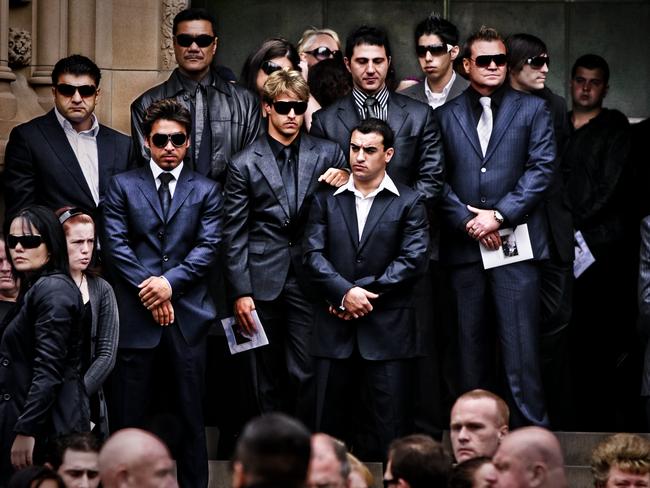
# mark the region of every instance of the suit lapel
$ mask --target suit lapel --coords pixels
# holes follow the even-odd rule
[[[314,172],[317,166],[318,158],[318,154],[313,150],[314,145],[311,139],[307,135],[301,136],[298,164],[298,193],[297,212],[299,212],[305,198],[306,194],[315,178]]]
[[[164,222],[165,221],[163,214],[161,205],[153,175],[148,164],[147,165],[139,169],[139,176],[143,183],[138,187],[148,201],[160,220]]]
[[[174,194],[172,198],[167,218],[167,222],[171,221],[173,217],[193,190],[191,182],[193,180],[194,176],[190,170],[184,165],[175,187]]]
[[[345,222],[348,229],[348,233],[355,249],[357,249],[359,245],[358,225],[357,223],[356,212],[355,197],[353,193],[347,190],[346,190],[335,197],[335,199],[340,208]]]
[[[473,148],[482,161],[483,156],[472,112],[469,96],[465,95],[462,95],[450,102],[455,104],[454,110],[452,111],[465,135],[470,142]]]
[[[72,176],[74,180],[87,197],[94,207],[95,203],[90,189],[86,181],[77,158],[68,141],[67,137],[56,116],[53,109],[48,115],[43,126],[43,132],[45,138],[53,149],[53,154],[59,159],[63,166]]]
[[[360,117],[356,106],[354,102],[353,95],[350,93],[343,101],[338,107],[337,115],[339,119],[350,134],[360,121]]]
[[[398,136],[403,124],[407,117],[408,113],[399,102],[397,98],[394,95],[394,93],[390,93],[388,101],[388,118],[387,122],[393,131],[396,137]]]
[[[359,245],[359,251],[361,251],[367,243],[372,233],[386,210],[395,199],[395,195],[391,192],[387,190],[383,190],[378,194],[376,195],[370,209],[363,231]]]
[[[110,178],[113,173],[115,153],[114,135],[109,134],[101,125],[97,137],[98,163],[99,185],[99,194],[102,195],[104,194]]]
[[[498,146],[500,141],[503,137],[511,123],[521,104],[520,95],[514,90],[506,90],[502,100],[501,106],[499,107],[488,146],[486,152],[485,160],[487,161]]]
[[[276,159],[265,136],[258,139],[260,143],[254,151],[258,157],[255,164],[260,172],[266,179],[287,217],[290,217],[290,212],[288,199],[280,171],[276,162]]]

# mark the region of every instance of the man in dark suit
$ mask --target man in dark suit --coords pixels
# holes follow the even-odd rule
[[[483,28],[468,39],[462,63],[470,79],[470,89],[435,112],[442,131],[447,163],[447,179],[440,208],[443,220],[441,232],[441,264],[449,266],[458,312],[461,384],[464,390],[477,388],[494,389],[490,382],[491,348],[489,310],[496,310],[496,323],[507,384],[506,396],[511,406],[513,425],[532,424],[544,425],[548,423],[540,379],[539,356],[539,260],[548,258],[548,242],[543,200],[554,174],[555,148],[553,129],[548,109],[543,100],[512,89],[504,83],[506,76],[506,48],[495,29]],[[500,228],[513,227],[527,223],[534,258],[485,270],[481,261],[480,246],[497,251],[501,247]]]
[[[469,86],[469,82],[454,72],[454,62],[458,57],[460,50],[458,45],[459,39],[459,33],[457,27],[447,20],[435,15],[431,15],[419,23],[415,29],[415,48],[419,63],[425,77],[422,82],[404,89],[401,93],[421,102],[428,104],[434,109],[455,98]]]
[[[151,400],[153,379],[160,370],[155,358],[164,363],[171,376],[165,383],[174,393],[170,397],[177,402],[180,422],[176,455],[180,485],[184,487],[207,487],[208,469],[202,403],[206,333],[217,312],[208,291],[206,273],[215,262],[221,233],[220,192],[216,183],[184,167],[183,158],[189,146],[191,120],[189,112],[172,99],[157,101],[147,109],[143,125],[152,158],[149,165],[118,175],[111,181],[105,204],[105,247],[116,276],[115,289],[120,315],[120,337],[117,361],[112,382],[111,427],[144,426]]]
[[[347,155],[352,130],[365,118],[373,117],[386,121],[395,134],[395,155],[387,170],[393,180],[412,187],[422,194],[428,203],[438,198],[442,189],[443,173],[443,158],[439,132],[433,119],[432,110],[427,106],[412,99],[388,90],[385,83],[391,60],[391,51],[389,41],[385,32],[377,28],[364,26],[351,33],[347,40],[344,60],[353,80],[353,92],[327,108],[314,113],[310,134],[337,142]]]
[[[313,426],[313,369],[307,346],[313,319],[307,284],[302,267],[301,241],[313,194],[319,185],[327,183],[340,186],[348,180],[346,159],[337,144],[300,133],[310,91],[300,72],[282,70],[271,75],[265,85],[263,108],[267,114],[268,133],[237,155],[229,166],[226,187],[224,231],[228,278],[235,298],[234,312],[242,327],[251,333],[255,328],[250,312],[256,309],[269,339],[269,345],[254,351],[257,373],[255,386],[259,408],[264,412],[283,410],[298,416],[308,425]],[[288,374],[290,389],[283,385]]]
[[[304,261],[316,289],[322,298],[317,302],[312,339],[312,353],[317,359],[317,429],[347,441],[363,460],[380,460],[385,457],[390,440],[411,432],[412,358],[417,355],[417,340],[413,287],[418,278],[425,274],[429,256],[429,233],[426,209],[420,194],[404,185],[393,181],[385,170],[394,153],[392,129],[379,119],[366,119],[351,133],[350,152],[352,176],[346,185],[336,191],[324,190],[315,195],[305,236]]]
[[[36,204],[44,205],[54,210],[71,205],[93,211],[100,206],[111,176],[128,169],[130,144],[130,138],[99,123],[94,111],[100,93],[99,84],[101,76],[99,68],[88,57],[74,55],[57,61],[52,72],[53,93],[55,108],[46,114],[13,128],[6,149],[4,179],[5,209],[7,219],[26,206]]]

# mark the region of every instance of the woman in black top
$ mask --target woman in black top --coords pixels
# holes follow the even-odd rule
[[[21,289],[13,316],[2,332],[0,343],[0,486],[5,486],[13,468],[20,469],[33,464],[35,449],[37,454],[50,437],[77,431],[89,431],[88,403],[81,374],[81,335],[80,318],[83,305],[79,290],[69,275],[68,257],[63,231],[54,213],[42,206],[33,206],[22,210],[5,226],[6,245],[12,266],[21,283]]]

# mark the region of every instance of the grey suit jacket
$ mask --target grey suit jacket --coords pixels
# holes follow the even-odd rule
[[[428,100],[425,93],[424,81],[398,92],[402,94],[424,103],[428,104]],[[447,103],[457,97],[469,86],[469,82],[461,76],[457,74],[454,82],[451,87],[445,103]]]
[[[650,216],[647,216],[641,220],[640,231],[640,236],[641,240],[640,255],[639,274],[638,281],[639,329],[646,337],[650,337]],[[645,396],[650,395],[650,340],[648,340],[645,351],[642,382],[642,389],[641,394]]]
[[[318,183],[318,177],[330,167],[343,168],[348,165],[341,150],[335,143],[303,134],[300,141],[298,163],[298,203],[296,215],[290,215],[288,199],[277,163],[266,136],[260,137],[251,145],[236,155],[227,168],[224,239],[227,275],[234,297],[249,296],[266,301],[275,299],[282,291],[290,266],[304,286],[309,282],[303,277],[301,247],[302,237],[314,192],[325,183]]]

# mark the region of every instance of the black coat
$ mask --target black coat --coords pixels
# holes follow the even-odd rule
[[[78,289],[69,277],[60,273],[50,273],[38,278],[19,301],[16,313],[4,330],[0,344],[0,473],[8,468],[10,448],[16,433],[36,437],[38,441],[50,436],[89,430],[89,409],[81,372],[81,325],[82,299]]]

